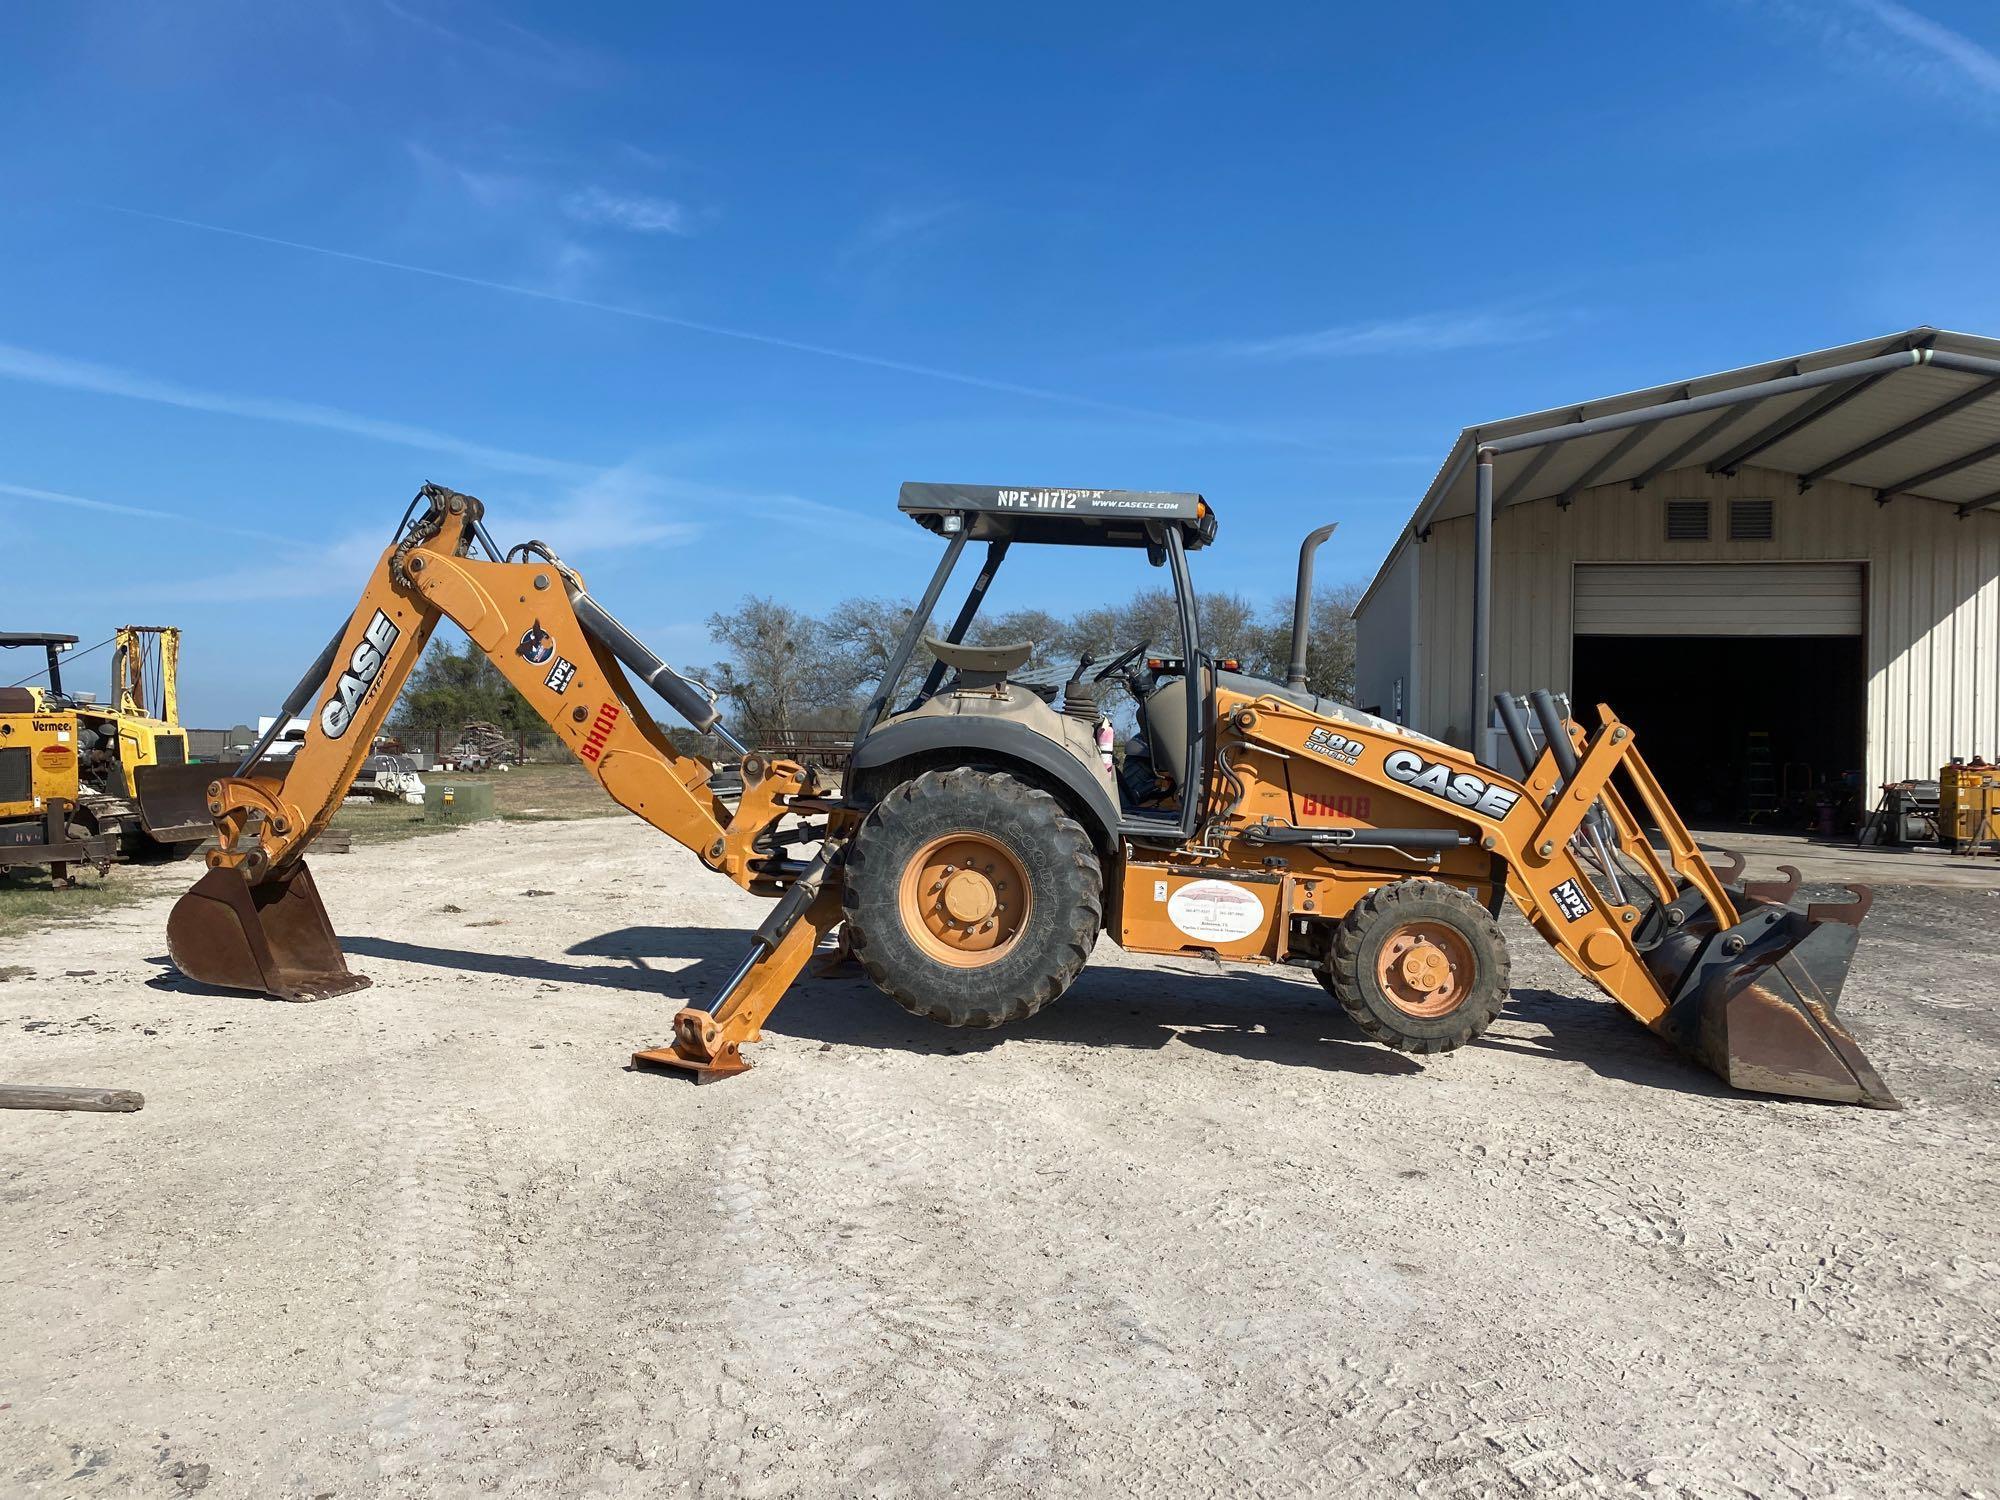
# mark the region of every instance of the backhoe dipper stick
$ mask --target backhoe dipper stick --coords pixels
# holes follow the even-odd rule
[[[707,763],[680,752],[639,702],[619,660],[631,661],[700,731],[722,733],[712,701],[647,650],[586,594],[581,579],[549,557],[486,561],[470,556],[475,538],[489,554],[477,498],[427,485],[372,572],[354,612],[280,712],[279,727],[304,710],[307,734],[288,764],[259,772],[254,763],[205,783],[205,806],[220,838],[207,875],[177,904],[168,924],[169,948],[185,975],[200,982],[303,1000],[343,993],[369,982],[349,971],[302,856],[337,808],[438,621],[456,623],[613,798],[746,889],[785,896],[782,930],[767,923],[759,954],[716,1017],[698,1014],[717,1029],[703,1057],[695,1047],[687,1055],[713,1076],[746,1067],[737,1054],[805,961],[817,936],[838,921],[838,899],[822,889],[829,854],[816,867],[820,881],[803,892],[784,892],[791,873],[759,845],[799,797],[819,792],[807,770],[789,760],[757,764],[734,817],[709,788]]]

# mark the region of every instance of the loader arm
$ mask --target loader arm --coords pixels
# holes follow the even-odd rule
[[[309,705],[304,742],[280,770],[258,760],[262,745],[231,775],[213,778],[202,789],[218,836],[206,876],[182,899],[169,923],[169,947],[184,974],[229,988],[259,989],[288,998],[317,998],[366,985],[346,968],[303,859],[308,847],[333,818],[439,621],[450,620],[480,649],[614,800],[694,853],[703,865],[762,895],[784,895],[813,867],[785,858],[765,836],[818,792],[811,773],[796,763],[745,755],[743,795],[733,816],[709,788],[709,763],[679,750],[639,701],[620,662],[645,652],[587,593],[579,576],[538,543],[496,561],[470,555],[484,537],[479,500],[430,485],[419,496],[430,508],[384,549],[346,625],[278,719]],[[676,1030],[693,1040],[691,1066],[734,1063],[735,1042],[749,1039],[835,917],[822,900],[788,902],[788,918],[812,917],[788,947],[775,934],[732,985],[734,1008]],[[653,657],[653,681],[705,729],[723,732],[711,702]],[[802,896],[818,897],[823,866]]]
[[[1546,743],[1518,782],[1454,747],[1342,721],[1336,734],[1327,721],[1281,698],[1265,697],[1229,708],[1229,724],[1241,738],[1287,756],[1336,788],[1365,785],[1393,820],[1425,829],[1456,824],[1462,848],[1481,850],[1504,866],[1506,893],[1544,942],[1642,1024],[1692,1055],[1738,1088],[1894,1108],[1899,1106],[1833,1011],[1869,895],[1857,888],[1853,904],[1789,908],[1789,892],[1746,883],[1731,888],[1707,860],[1638,750],[1635,733],[1602,704],[1592,733],[1543,706]],[[1666,857],[1654,851],[1634,805],[1660,833]]]

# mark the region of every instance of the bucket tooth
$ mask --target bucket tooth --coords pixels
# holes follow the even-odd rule
[[[1779,881],[1742,881],[1741,888],[1743,895],[1751,900],[1779,905],[1787,905],[1796,895],[1802,880],[1801,871],[1794,865],[1781,865],[1777,868],[1786,879]]]
[[[225,989],[261,992],[287,1001],[315,1000],[367,987],[371,980],[349,971],[307,866],[301,861],[285,872],[252,885],[234,868],[211,869],[176,903],[168,922],[168,951],[181,972],[192,981]]]
[[[1731,885],[1740,879],[1747,863],[1741,854],[1731,850],[1715,850],[1714,857],[1708,861],[1722,884]]]
[[[1844,903],[1812,903],[1807,906],[1806,917],[1809,923],[1834,922],[1843,923],[1857,928],[1872,907],[1873,899],[1872,888],[1864,885],[1846,886],[1852,901]]]

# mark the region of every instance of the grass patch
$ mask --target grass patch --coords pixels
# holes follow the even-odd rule
[[[189,884],[200,871],[200,866],[135,867],[114,865],[108,874],[100,876],[88,868],[80,873],[78,886],[56,888],[46,867],[14,867],[0,876],[0,939],[39,928],[94,919],[105,913],[138,902],[157,891],[165,879],[177,884]]]
[[[424,773],[427,785],[479,783],[492,786],[495,815],[501,821],[539,822],[572,820],[619,815],[624,812],[580,764],[567,759],[562,762],[521,766],[508,771]],[[344,804],[329,826],[350,832],[356,843],[387,843],[450,830],[466,824],[427,821],[422,808],[403,803]]]

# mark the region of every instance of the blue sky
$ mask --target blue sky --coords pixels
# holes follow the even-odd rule
[[[482,494],[502,542],[540,534],[585,570],[599,595],[674,660],[712,660],[701,621],[752,589],[816,610],[849,593],[913,593],[935,552],[892,508],[901,479],[1201,489],[1223,517],[1198,581],[1266,597],[1283,591],[1299,534],[1338,518],[1330,575],[1367,577],[1461,425],[1909,327],[2000,331],[2000,14],[1988,0],[1701,0],[1666,6],[543,6],[444,0],[340,0],[312,6],[187,2],[6,7],[0,35],[0,513],[15,556],[0,586],[0,629],[61,628],[93,642],[126,618],[187,627],[187,717],[220,725],[268,712],[349,604],[409,495],[427,478]],[[1136,559],[1038,556],[997,603],[1074,608],[1142,581]]]

